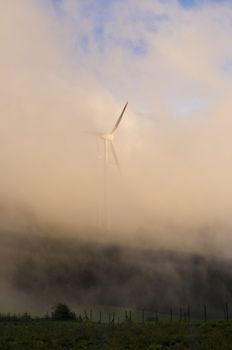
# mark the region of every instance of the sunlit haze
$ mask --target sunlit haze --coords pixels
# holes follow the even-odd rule
[[[140,247],[161,248],[228,256],[231,250],[232,166],[232,98],[232,5],[232,1],[122,0],[85,0],[9,0],[0,2],[0,169],[0,227],[2,232],[17,235],[21,233],[32,236],[86,239],[91,241]],[[113,141],[119,165],[111,149],[105,165],[104,140],[94,134],[111,132],[127,100],[128,104]],[[3,248],[3,256],[8,256],[8,250]]]

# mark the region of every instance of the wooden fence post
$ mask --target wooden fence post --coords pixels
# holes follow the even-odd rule
[[[187,310],[187,314],[188,322],[190,322],[190,317],[191,319],[190,312],[190,306],[188,303]]]
[[[225,317],[226,321],[229,321],[229,307],[227,301],[225,304]]]
[[[182,319],[182,307],[180,307],[179,312],[179,320],[181,323]]]
[[[127,311],[125,311],[125,321],[129,320],[128,319]]]
[[[89,319],[86,311],[84,311],[85,317],[85,321],[88,321]]]
[[[155,315],[155,321],[157,325],[159,321],[159,319],[158,310],[157,312],[156,310]]]
[[[204,320],[206,323],[207,319],[207,307],[205,303],[204,305]]]

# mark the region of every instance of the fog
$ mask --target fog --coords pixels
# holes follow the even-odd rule
[[[119,307],[134,308],[138,310],[157,311],[168,314],[172,307],[174,314],[178,314],[181,306],[184,314],[188,304],[191,308],[191,316],[202,316],[203,305],[207,305],[208,317],[224,317],[225,302],[231,302],[231,260],[219,257],[159,249],[147,249],[116,244],[92,242],[70,238],[52,237],[44,229],[40,236],[36,235],[1,232],[1,267],[0,271],[1,283],[1,312],[22,312],[26,310],[40,315],[51,310],[51,306],[61,301],[66,302],[79,313],[84,308],[88,310],[96,306],[102,310],[106,307]]]
[[[104,8],[90,0],[85,5],[79,0],[53,1],[23,0],[19,2],[10,0],[0,3],[0,159],[1,229],[2,235],[27,236],[32,240],[41,237],[56,240],[74,239],[94,244],[116,245],[122,254],[121,265],[127,265],[124,255],[127,249],[136,249],[139,258],[134,267],[143,270],[144,259],[137,249],[149,249],[181,252],[190,256],[201,255],[207,271],[210,257],[221,260],[215,266],[222,264],[221,259],[230,257],[231,243],[232,170],[231,147],[231,61],[232,7],[229,2],[216,3],[209,1],[200,2],[194,9],[183,8],[177,1],[117,1]],[[104,156],[103,141],[90,133],[111,131],[127,99],[128,107],[116,133],[114,142],[121,168],[120,175],[111,155],[107,168],[107,203],[104,204]],[[12,279],[18,281],[10,293],[25,291],[25,282],[17,279],[21,272],[14,272]],[[17,267],[16,258],[23,245],[17,239],[12,260],[7,259],[7,265]],[[107,228],[101,225],[106,205],[109,224]],[[73,258],[69,263],[73,268],[81,262]],[[2,244],[2,257],[6,258],[8,249]],[[161,255],[158,267],[165,259],[166,255]],[[124,299],[114,296],[119,304]],[[18,271],[24,266],[19,260]],[[90,302],[100,301],[95,296]],[[98,262],[95,255],[94,266]],[[173,260],[167,255],[171,265]]]

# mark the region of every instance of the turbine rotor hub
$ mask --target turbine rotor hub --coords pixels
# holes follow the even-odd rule
[[[114,135],[112,134],[102,134],[101,137],[102,139],[110,141],[113,141],[114,137]]]

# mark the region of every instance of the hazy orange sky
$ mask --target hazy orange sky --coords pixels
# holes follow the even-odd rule
[[[3,208],[26,208],[36,216],[60,225],[69,225],[74,228],[98,227],[99,215],[102,199],[102,179],[103,151],[102,144],[88,132],[105,132],[111,130],[127,99],[129,104],[121,124],[115,135],[115,143],[122,170],[121,177],[112,159],[108,165],[109,187],[109,203],[111,214],[111,229],[131,238],[144,231],[156,239],[167,240],[179,233],[194,241],[203,230],[213,231],[216,242],[223,235],[229,239],[228,233],[231,228],[232,186],[231,90],[232,84],[232,3],[228,1],[204,1],[192,3],[173,1],[146,0],[106,1],[79,0],[55,1],[23,0],[19,1],[9,0],[0,3],[0,126],[0,190]],[[1,222],[8,226],[21,222],[14,214]]]

